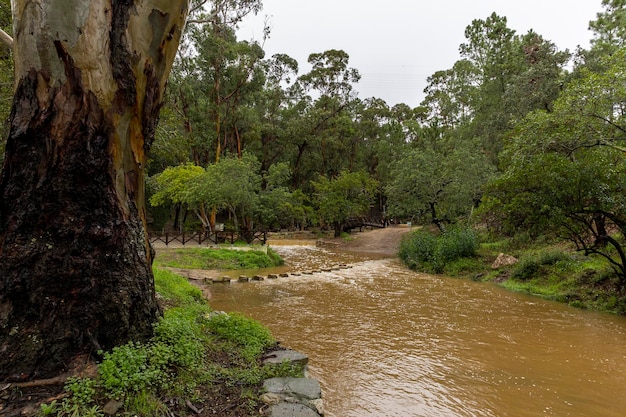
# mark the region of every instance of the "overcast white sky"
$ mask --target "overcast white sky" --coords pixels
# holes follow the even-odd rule
[[[382,98],[390,105],[405,103],[414,107],[422,100],[427,77],[439,70],[449,69],[459,59],[458,46],[465,41],[464,31],[473,19],[485,19],[493,12],[508,18],[508,26],[521,35],[532,29],[557,45],[561,49],[575,50],[578,45],[588,47],[592,34],[588,29],[588,24],[602,9],[600,0],[359,0],[263,0],[264,9],[260,15],[243,23],[239,33],[239,38],[261,40],[263,19],[267,16],[272,29],[271,36],[264,48],[268,56],[278,53],[288,54],[299,62],[301,74],[309,71],[307,60],[309,54],[334,49],[342,49],[350,55],[350,66],[359,70],[363,78],[356,87],[360,98],[375,97]]]

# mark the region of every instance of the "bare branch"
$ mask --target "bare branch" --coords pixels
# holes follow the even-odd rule
[[[9,49],[13,49],[13,38],[3,30],[1,28],[0,30],[0,42],[6,45]]]

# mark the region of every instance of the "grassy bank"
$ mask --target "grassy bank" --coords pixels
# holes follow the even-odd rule
[[[155,269],[155,280],[158,297],[165,310],[164,316],[155,326],[154,337],[146,344],[130,343],[103,354],[95,377],[70,379],[66,385],[68,397],[42,406],[40,415],[60,416],[105,416],[105,406],[115,408],[117,415],[146,416],[187,415],[203,409],[202,415],[246,417],[257,415],[261,405],[258,400],[263,379],[278,376],[302,376],[303,368],[288,366],[263,366],[260,359],[267,350],[277,345],[268,330],[258,323],[238,314],[213,313],[199,290],[181,277],[164,270]]]
[[[579,308],[608,312],[622,315],[626,314],[626,295],[620,289],[620,282],[618,277],[605,259],[598,256],[585,256],[566,242],[550,241],[531,241],[527,239],[504,239],[496,241],[481,237],[470,231],[461,232],[455,231],[446,236],[438,236],[426,231],[417,231],[406,237],[401,246],[400,255],[404,262],[413,269],[424,272],[441,274],[480,281],[493,282],[510,290],[534,295],[546,299],[558,301]],[[492,264],[501,252],[514,257],[518,260],[516,264],[493,269]]]
[[[203,248],[184,248],[182,249],[160,249],[157,253],[155,261],[155,266],[160,267],[166,267],[190,269],[223,269],[227,270],[238,269],[256,269],[282,265],[283,261],[278,254],[269,248],[266,250],[238,250]]]

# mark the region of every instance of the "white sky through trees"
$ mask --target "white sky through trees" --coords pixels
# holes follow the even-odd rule
[[[564,50],[574,51],[578,45],[587,48],[592,35],[587,26],[602,9],[600,0],[384,0],[263,0],[264,8],[260,15],[246,20],[240,27],[239,40],[261,40],[263,21],[267,17],[272,30],[270,39],[263,46],[268,57],[276,53],[285,53],[296,59],[300,65],[300,74],[308,72],[307,55],[331,49],[342,49],[350,55],[350,66],[358,69],[363,77],[356,88],[360,98],[375,97],[382,98],[390,105],[405,103],[414,107],[422,100],[427,77],[439,70],[449,69],[460,57],[458,51],[459,45],[465,41],[464,30],[475,19],[486,19],[492,12],[507,17],[509,27],[521,35],[532,29]]]

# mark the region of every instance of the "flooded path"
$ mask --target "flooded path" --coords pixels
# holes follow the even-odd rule
[[[342,263],[352,264],[351,269],[248,283],[210,286],[211,307],[218,310],[240,311],[264,323],[282,343],[309,355],[311,375],[321,381],[328,417],[400,416],[449,417],[484,417],[589,416],[623,417],[626,413],[626,318],[577,310],[560,304],[508,292],[494,285],[416,273],[408,270],[396,260],[383,255],[351,253],[305,246],[275,247],[286,260],[286,266],[276,271],[313,269]]]

